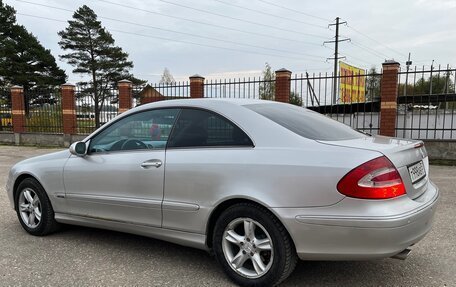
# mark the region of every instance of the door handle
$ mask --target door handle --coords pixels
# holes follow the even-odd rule
[[[162,165],[162,161],[158,159],[151,159],[153,160],[149,160],[142,163],[141,164],[140,166],[145,169],[146,169],[150,167],[155,167],[157,168],[161,166]]]

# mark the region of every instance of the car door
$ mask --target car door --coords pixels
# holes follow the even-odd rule
[[[165,193],[163,203],[163,228],[199,233],[204,233],[207,219],[215,203],[228,192],[235,185],[240,184],[239,188],[246,188],[246,179],[257,167],[249,163],[254,162],[252,153],[253,143],[246,133],[234,123],[221,115],[208,110],[193,108],[183,108],[175,124],[167,146],[166,162]]]
[[[155,109],[132,114],[111,124],[87,142],[88,150],[86,157],[71,156],[64,167],[64,178],[65,192],[70,214],[114,221],[160,227],[162,218],[161,207],[163,196],[165,161],[165,149],[169,134],[179,111],[178,109]]]

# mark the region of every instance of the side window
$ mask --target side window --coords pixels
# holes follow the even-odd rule
[[[253,146],[253,144],[249,137],[237,126],[225,118],[215,113],[203,110],[195,109],[183,109],[176,123],[169,141],[168,143],[168,147],[197,147],[220,146]]]
[[[92,139],[89,148],[90,153],[107,152],[125,150],[150,149],[165,149],[173,124],[180,109],[161,109],[146,111],[131,115],[122,119],[108,127]]]

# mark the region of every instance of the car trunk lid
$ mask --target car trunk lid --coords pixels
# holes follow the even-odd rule
[[[388,158],[395,166],[398,170],[405,185],[407,194],[410,198],[414,199],[418,197],[426,191],[428,182],[429,164],[427,154],[424,145],[422,141],[386,137],[382,136],[367,136],[361,138],[337,141],[317,141],[324,144],[326,144],[366,150],[371,150],[380,152]],[[423,168],[425,173],[424,177],[420,176]]]

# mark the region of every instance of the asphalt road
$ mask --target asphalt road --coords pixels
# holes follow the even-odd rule
[[[0,187],[0,286],[175,286],[232,286],[213,258],[203,251],[180,246],[161,241],[128,234],[73,226],[67,226],[62,231],[46,237],[35,237],[27,234],[20,225],[15,213],[9,206],[6,193]],[[441,198],[433,229],[426,238],[413,247],[411,255],[404,261],[389,259],[364,262],[300,262],[294,272],[282,286],[456,286],[456,167],[431,166],[431,178],[441,189]],[[0,186],[4,187],[8,170],[14,163],[29,157],[54,151],[50,149],[39,149],[31,147],[22,147],[0,146]]]

